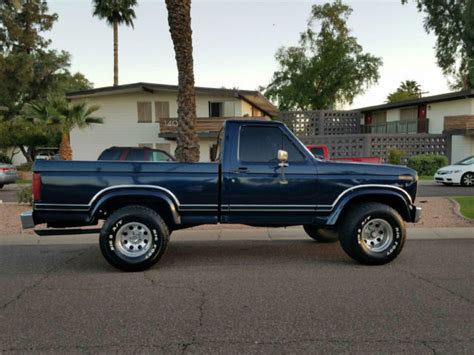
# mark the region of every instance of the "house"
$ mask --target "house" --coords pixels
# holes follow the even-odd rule
[[[363,116],[361,128],[363,133],[386,134],[425,134],[436,135],[443,134],[448,136],[448,146],[447,153],[450,161],[455,162],[474,154],[474,89],[465,91],[455,92],[392,103],[383,104],[359,109]]]
[[[104,149],[113,146],[137,146],[158,148],[173,154],[176,147],[177,111],[177,97],[178,87],[174,85],[168,85],[148,83],[135,83],[111,87],[105,87],[68,93],[67,98],[72,102],[86,102],[90,105],[97,105],[101,108],[94,115],[104,118],[104,123],[93,125],[92,128],[76,129],[71,132],[71,143],[75,160],[95,160]],[[271,119],[278,114],[276,107],[258,91],[218,88],[195,87],[196,99],[197,119],[196,128],[199,139],[201,161],[209,161],[211,152],[223,123],[226,119],[243,117],[261,119]]]

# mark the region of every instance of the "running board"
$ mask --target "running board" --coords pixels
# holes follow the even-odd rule
[[[73,229],[69,228],[67,229],[46,229],[34,230],[35,234],[39,236],[48,236],[69,235],[90,234],[99,234],[101,230],[100,228],[90,229],[83,229],[77,228]]]

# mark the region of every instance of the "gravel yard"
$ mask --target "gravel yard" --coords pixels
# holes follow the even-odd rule
[[[474,222],[460,217],[455,211],[455,203],[448,199],[441,197],[427,197],[425,198],[419,198],[416,203],[423,208],[423,213],[421,221],[416,224],[409,224],[409,227],[435,228],[448,227],[470,227],[474,226]],[[19,205],[15,203],[4,203],[0,205],[0,234],[5,235],[12,235],[25,233],[32,234],[32,230],[22,231],[19,216],[21,212],[32,209],[29,205]],[[239,225],[222,225],[217,228],[233,229],[248,228],[253,228]],[[216,228],[218,226],[206,225],[194,228],[203,230]]]

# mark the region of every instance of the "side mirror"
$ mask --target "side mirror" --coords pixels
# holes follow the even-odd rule
[[[284,150],[278,150],[278,160],[281,162],[287,162],[288,160],[288,152]]]

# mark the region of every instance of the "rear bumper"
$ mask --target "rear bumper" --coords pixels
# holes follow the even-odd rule
[[[35,224],[33,218],[33,211],[28,211],[21,213],[20,217],[23,230],[24,229],[30,229],[35,227]]]
[[[10,174],[0,174],[0,184],[11,184],[15,183],[17,178],[16,175]]]

